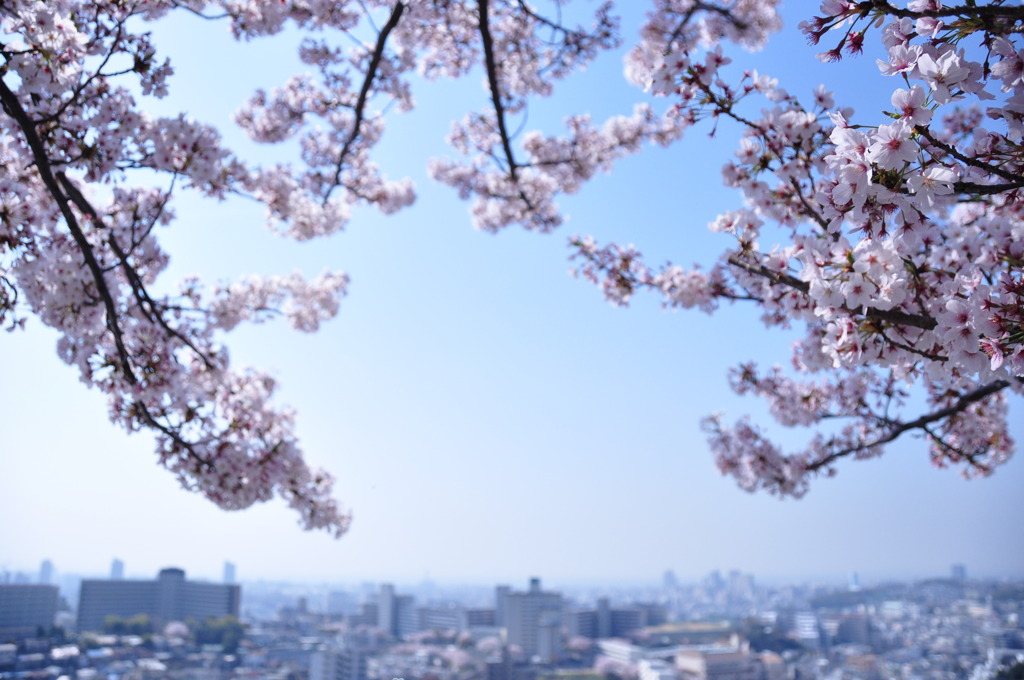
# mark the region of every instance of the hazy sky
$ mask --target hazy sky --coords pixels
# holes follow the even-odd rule
[[[477,79],[420,89],[418,112],[393,116],[379,162],[392,177],[409,175],[418,182],[418,204],[392,219],[358,210],[349,231],[325,242],[290,244],[263,230],[261,212],[250,204],[178,201],[179,220],[163,234],[173,259],[168,281],[196,271],[214,282],[244,274],[345,269],[354,281],[338,318],[310,337],[276,324],[243,328],[228,339],[236,362],[270,368],[281,382],[279,400],[298,409],[298,432],[310,460],[336,473],[338,498],[355,513],[351,533],[341,540],[302,532],[282,502],[230,514],[181,489],[170,475],[156,466],[149,434],[128,436],[107,423],[103,398],[86,390],[54,354],[54,335],[33,322],[25,333],[4,334],[0,366],[0,571],[35,571],[45,557],[63,572],[106,574],[114,556],[125,560],[128,576],[151,577],[161,566],[178,565],[195,577],[218,578],[223,560],[234,561],[242,579],[502,581],[520,583],[531,574],[553,581],[656,580],[667,567],[692,580],[715,568],[748,570],[760,578],[945,575],[955,561],[977,576],[1024,576],[1024,533],[1020,532],[1024,462],[1017,457],[990,479],[963,482],[955,471],[932,469],[921,440],[901,440],[880,460],[842,464],[838,478],[819,481],[800,502],[746,494],[717,473],[698,426],[701,416],[716,410],[769,423],[758,401],[734,397],[725,383],[727,367],[746,359],[786,363],[791,335],[763,330],[752,307],[733,307],[711,317],[695,312],[667,313],[651,298],[619,310],[605,303],[597,289],[568,275],[566,239],[577,232],[634,244],[654,261],[711,262],[729,243],[705,228],[718,212],[739,206],[739,198],[721,187],[717,170],[737,146],[736,131],[724,126],[712,140],[705,125],[669,151],[652,150],[628,160],[562,203],[572,220],[560,233],[547,236],[511,231],[494,237],[472,231],[464,203],[425,177],[426,159],[443,153],[448,121],[480,107],[484,94]],[[222,125],[255,85],[280,84],[290,72],[291,53],[277,43],[230,44],[226,26],[180,18],[159,31],[178,72],[162,111],[186,109],[196,117]],[[792,11],[785,31],[767,52],[745,59],[744,66],[781,76],[788,89],[806,96],[820,79],[843,83],[840,100],[856,96],[869,123],[897,84],[877,77],[873,57],[837,66],[818,65],[796,30]],[[531,110],[530,126],[588,109],[598,118],[629,111],[638,94],[621,80],[621,55],[612,55],[572,82],[563,96]],[[1024,412],[1018,399],[1011,407],[1014,437],[1024,442]]]

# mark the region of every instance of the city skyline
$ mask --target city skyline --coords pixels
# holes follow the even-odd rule
[[[714,568],[703,573],[681,571],[672,567],[648,574],[638,574],[632,578],[615,579],[558,577],[551,578],[542,574],[528,573],[503,579],[488,579],[486,575],[471,579],[447,577],[443,574],[383,580],[371,574],[339,576],[335,579],[298,579],[285,577],[246,576],[245,571],[230,561],[221,562],[219,567],[206,571],[195,571],[188,565],[178,562],[163,564],[149,571],[148,566],[132,570],[126,562],[117,560],[123,570],[121,574],[80,571],[64,567],[45,557],[35,569],[17,566],[25,563],[0,563],[0,583],[58,584],[79,579],[96,579],[150,581],[165,569],[185,570],[190,580],[203,583],[244,584],[261,583],[316,587],[333,585],[361,589],[376,583],[389,583],[399,588],[425,589],[438,588],[486,588],[498,585],[522,585],[539,578],[547,585],[549,581],[560,587],[592,587],[662,589],[669,575],[681,587],[697,585],[715,576],[726,577],[736,574],[751,578],[759,585],[786,585],[800,583],[819,583],[824,586],[868,587],[889,582],[913,582],[937,579],[992,581],[1015,581],[1022,576],[1011,568],[1004,573],[975,573],[968,564],[957,562],[917,574],[902,574],[853,569],[840,573],[823,574],[763,575],[736,565]],[[48,563],[51,575],[44,581],[41,567]],[[231,565],[233,580],[225,579],[227,565]]]
[[[699,585],[683,586],[671,572],[663,574],[659,587],[609,592],[564,589],[536,578],[483,590],[412,592],[389,583],[362,584],[357,594],[332,590],[252,586],[238,610],[239,586],[200,584],[175,568],[163,570],[156,581],[129,583],[115,579],[84,582],[76,615],[57,604],[57,586],[0,585],[0,672],[34,670],[38,676],[59,680],[67,670],[93,669],[100,675],[137,668],[188,678],[198,669],[220,668],[220,677],[284,677],[283,670],[308,673],[309,680],[366,680],[374,677],[509,680],[558,675],[653,680],[724,680],[737,677],[779,680],[789,677],[827,678],[838,672],[877,669],[879,678],[918,673],[924,678],[977,677],[995,677],[997,669],[1024,662],[1024,639],[1019,621],[1023,580],[1008,584],[964,580],[963,565],[953,565],[951,580],[887,584],[877,590],[795,583],[778,588],[757,583],[750,573],[709,574]]]

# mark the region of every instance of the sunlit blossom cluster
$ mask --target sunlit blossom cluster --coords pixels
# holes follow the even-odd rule
[[[622,304],[643,287],[661,292],[667,305],[714,310],[722,299],[755,302],[767,325],[803,324],[807,336],[794,347],[793,378],[776,368],[762,374],[748,363],[733,376],[733,389],[765,398],[780,425],[823,428],[803,451],[787,454],[747,419],[728,427],[720,415],[707,418],[705,427],[720,468],[749,490],[764,488],[783,495],[802,495],[814,474],[832,475],[841,458],[880,455],[885,444],[908,432],[926,437],[936,466],[958,465],[967,476],[988,474],[1010,457],[1014,447],[1007,431],[1007,392],[1023,392],[1024,354],[1021,194],[1024,184],[1021,117],[1024,103],[1020,39],[1024,10],[1000,1],[981,7],[945,8],[940,0],[909,2],[905,9],[883,3],[832,1],[821,3],[821,14],[800,26],[812,42],[836,46],[818,56],[827,62],[864,52],[867,31],[878,27],[885,58],[876,60],[881,76],[897,78],[886,117],[868,124],[849,109],[836,108],[832,93],[819,87],[807,107],[766,75],[748,72],[730,85],[723,69],[730,62],[715,43],[700,51],[685,35],[667,43],[661,57],[633,69],[633,78],[657,94],[675,99],[684,119],[730,117],[746,130],[735,159],[723,168],[723,180],[743,194],[744,208],[721,215],[710,228],[734,236],[735,243],[709,273],[669,265],[654,272],[634,249],[578,237],[572,240],[581,273],[598,284],[612,301]],[[909,418],[905,397],[915,385],[924,388],[931,411]],[[759,242],[766,221],[788,230],[790,241],[767,247]],[[666,279],[690,281],[685,297],[663,284]],[[758,112],[752,98],[761,96],[767,105]]]

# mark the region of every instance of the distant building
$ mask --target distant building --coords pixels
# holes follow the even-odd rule
[[[753,575],[742,573],[737,570],[731,570],[728,576],[728,597],[733,602],[746,602],[754,599],[755,589],[755,581]]]
[[[531,578],[529,590],[525,592],[509,592],[504,596],[505,622],[508,644],[520,647],[528,658],[538,657],[541,662],[548,663],[557,659],[561,653],[561,621],[563,604],[561,594],[554,592],[544,592],[541,587],[539,578]]]
[[[420,615],[416,608],[413,596],[396,594],[393,584],[382,584],[377,597],[377,626],[394,637],[400,639],[420,631]]]
[[[856,613],[841,615],[836,633],[836,641],[840,644],[857,644],[869,647],[874,643],[871,620],[864,614]]]
[[[675,657],[675,666],[678,670],[680,680],[761,680],[761,666],[746,649],[723,647],[686,650],[680,651]]]
[[[44,559],[41,563],[38,582],[42,584],[49,584],[53,582],[54,570],[52,561],[48,559]]]
[[[377,625],[379,628],[392,635],[395,635],[396,628],[395,617],[395,589],[393,584],[381,584],[377,599],[377,612],[378,616]]]
[[[660,645],[720,645],[729,644],[733,633],[732,625],[727,622],[673,622],[647,628],[644,632],[649,638],[658,640]]]
[[[417,619],[417,631],[466,631],[486,629],[495,629],[495,610],[490,608],[468,608],[452,603],[442,605],[426,606],[415,608]],[[402,596],[397,596],[396,601],[396,606],[399,611],[398,624],[399,630],[403,626],[402,621],[406,618],[405,607],[402,602]]]
[[[617,637],[623,637],[632,632],[648,626],[659,625],[665,623],[666,613],[662,607],[650,604],[637,604],[627,607],[611,608],[607,598],[599,598],[595,610],[578,610],[570,613],[567,618],[569,636],[580,636],[592,639],[601,639]]]
[[[820,648],[821,642],[821,632],[819,622],[817,617],[813,612],[807,611],[799,611],[794,613],[792,621],[792,630],[791,635],[804,646],[810,649],[816,649]]]
[[[478,628],[492,628],[496,626],[496,610],[491,608],[465,608],[461,610],[460,630],[468,630]]]
[[[326,605],[328,614],[334,616],[354,613],[357,609],[354,599],[349,593],[342,591],[330,591],[327,596],[327,603]]]
[[[954,564],[951,568],[951,575],[952,579],[959,581],[963,581],[967,579],[967,572],[965,564]]]
[[[537,680],[538,670],[536,666],[524,663],[515,663],[508,657],[507,648],[502,650],[500,658],[487,659],[485,680]]]
[[[327,649],[317,651],[312,655],[310,663],[309,680],[367,680],[367,656],[363,651],[352,649]]]
[[[635,663],[644,657],[644,649],[639,646],[629,641],[621,639],[603,639],[598,642],[597,647],[601,655],[618,662],[625,663]]]
[[[375,602],[365,602],[360,607],[358,612],[346,616],[346,621],[350,629],[365,625],[366,626],[379,627],[379,605]]]
[[[505,626],[505,600],[511,591],[511,587],[506,585],[500,585],[495,587],[495,626]]]
[[[189,619],[203,620],[210,617],[239,616],[240,586],[191,582],[187,581],[183,570],[171,568],[161,570],[156,580],[83,580],[79,594],[78,631],[102,631],[107,616],[130,618],[141,613],[149,616],[155,626],[161,626],[171,621],[183,621]]]
[[[46,629],[53,625],[58,605],[58,589],[56,585],[40,584],[0,584],[0,639],[28,637],[35,636],[40,627]]]
[[[233,585],[236,584],[236,568],[235,564],[229,561],[225,561],[223,571],[223,584]]]
[[[401,595],[395,597],[395,609],[394,616],[396,637],[400,638],[404,638],[414,634],[420,630],[420,618],[415,603],[415,598],[410,595]]]
[[[111,569],[111,574],[110,576],[111,580],[122,580],[124,577],[124,564],[122,560],[116,558],[112,560]]]
[[[462,613],[460,608],[453,606],[447,607],[421,607],[417,609],[418,615],[419,629],[426,631],[437,630],[441,631],[450,630],[463,630],[462,623]]]
[[[671,665],[664,661],[660,660],[649,660],[645,659],[638,662],[638,680],[677,680],[675,671]]]

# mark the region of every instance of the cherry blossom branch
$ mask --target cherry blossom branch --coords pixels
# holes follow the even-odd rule
[[[142,387],[133,368],[111,289],[94,251],[71,206],[75,206],[100,229],[106,229],[100,216],[63,172],[54,172],[34,125],[15,95],[0,78],[0,96],[4,109],[17,123],[32,154],[38,175],[54,200],[90,272],[105,310],[105,325],[113,337],[123,378],[128,385]],[[181,425],[165,424],[141,398],[132,398],[124,414],[129,421],[144,423],[161,433],[172,444],[170,454],[186,456],[195,465],[188,474],[198,475],[200,470],[214,472],[216,468],[211,459],[201,452],[210,442],[191,442],[182,434]],[[214,368],[207,355],[181,333],[167,324],[161,313],[161,306],[149,296],[137,272],[128,261],[128,257],[111,233],[106,241],[120,260],[123,270],[144,315],[194,351],[210,368]],[[339,536],[347,525],[347,518],[338,515],[333,505],[325,507],[323,517],[317,508],[305,508],[305,520],[309,527],[331,525]],[[295,487],[292,502],[297,504],[305,497],[306,491]],[[236,480],[234,493],[241,493],[241,480]],[[179,475],[185,483],[185,471],[176,466]],[[190,483],[191,488],[201,488],[199,481]],[[202,488],[207,494],[215,493],[207,488]],[[274,451],[280,447],[280,442],[274,445]],[[163,454],[161,459],[170,467]],[[186,413],[184,423],[190,418]]]
[[[934,361],[944,363],[949,361],[949,357],[935,354],[916,348],[904,342],[899,341],[892,338],[885,332],[885,329],[875,329],[886,342],[893,346],[910,353]]]
[[[565,36],[569,35],[572,31],[561,24],[561,6],[557,7],[559,17],[559,21],[554,21],[534,11],[525,0],[515,0],[521,13],[550,28],[555,32],[560,33]]]
[[[717,13],[725,18],[738,28],[742,30],[747,27],[745,23],[738,20],[734,15],[729,8],[697,0],[685,12],[676,27],[666,40],[666,45],[671,46],[681,35],[698,11],[703,11],[711,13]]]
[[[0,324],[4,321],[9,313],[14,311],[18,303],[18,289],[10,279],[2,273],[0,273]],[[12,330],[20,325],[18,319],[12,319],[11,325],[5,330]]]
[[[103,70],[116,53],[123,39],[124,29],[124,22],[118,22],[115,36],[102,60],[95,70],[76,87],[58,109],[51,114],[33,121],[37,125],[53,122],[59,119],[72,105],[77,103],[82,92],[97,79],[130,72],[130,70],[115,74],[104,74]]]
[[[215,470],[217,466],[199,452],[200,442],[191,442],[184,439],[179,430],[160,422],[142,401],[134,401],[131,407],[134,413],[141,415],[143,420],[174,443],[177,454],[183,452],[191,459],[207,470]]]
[[[129,261],[129,257],[117,241],[112,233],[108,233],[107,242],[118,259],[122,270],[132,290],[141,311],[146,315],[147,319],[161,327],[164,331],[190,349],[211,369],[215,366],[204,351],[200,350],[192,341],[179,331],[168,324],[163,314],[164,306],[153,300],[136,270]],[[66,176],[62,171],[55,174],[64,187],[67,195],[71,200],[98,228],[109,231],[98,213],[82,193]]]
[[[169,204],[179,177],[182,175],[177,171],[173,171],[167,190],[164,193],[162,199],[140,235],[136,228],[137,220],[133,220],[132,227],[132,241],[126,255],[131,256],[141,244],[143,240],[150,236],[152,232],[163,217]]]
[[[58,206],[92,276],[106,311],[106,326],[113,336],[123,374],[127,383],[131,385],[138,384],[124,340],[123,332],[117,320],[116,307],[110,290],[90,244],[86,238],[70,205],[78,196],[84,202],[84,198],[62,173],[54,174],[34,126],[15,95],[0,78],[0,97],[5,111],[17,121],[33,154],[37,170]],[[184,440],[179,433],[159,422],[143,402],[135,400],[131,406],[145,421],[168,437],[192,458],[205,467],[212,468],[212,463],[199,454],[194,445]],[[102,224],[96,213],[86,201],[86,212],[98,224]],[[64,186],[72,189],[73,193],[65,194],[57,183],[58,176]],[[172,330],[160,319],[163,326],[181,339],[180,334]],[[196,350],[198,355],[208,362],[204,354]],[[132,271],[125,262],[126,271]]]
[[[954,188],[960,185],[959,191],[970,192],[982,191],[982,187],[997,193],[1001,191],[1024,187],[1024,181],[1019,173],[1008,171],[999,166],[983,162],[974,157],[967,156],[951,145],[946,144],[936,138],[928,127],[919,125],[913,129],[927,139],[930,144],[951,155],[958,160],[968,165],[1008,180],[1009,184],[1005,185],[981,185],[960,182],[954,184]]]
[[[190,6],[189,3],[181,0],[173,0],[173,6],[184,10],[203,20],[218,20],[230,17],[230,13],[226,11],[220,14],[206,14]]]
[[[338,155],[338,159],[332,183],[328,188],[323,199],[324,205],[328,201],[332,192],[340,183],[345,160],[354,142],[359,138],[360,130],[365,114],[365,107],[370,94],[373,81],[377,74],[386,46],[388,37],[392,31],[398,24],[406,6],[404,1],[399,1],[395,5],[389,18],[378,34],[378,38],[363,80],[354,109],[354,118],[351,131]]]
[[[62,190],[52,171],[49,159],[33,123],[15,94],[9,88],[4,80],[0,77],[0,100],[5,111],[17,122],[32,153],[39,176],[55,201],[79,249],[96,285],[106,313],[106,324],[113,337],[126,382],[133,385],[137,383],[124,341],[122,330],[118,324],[116,306],[100,265],[96,259],[91,246],[86,238],[70,205],[70,199]]]
[[[507,129],[506,118],[499,82],[493,39],[489,26],[489,17],[488,0],[477,0],[479,29],[485,60],[485,68],[490,93],[502,146],[508,165],[508,170],[513,184],[518,184],[518,164],[515,159],[511,144],[511,139]],[[528,199],[523,194],[522,199],[529,205]]]
[[[804,195],[800,184],[796,178],[792,178],[791,183],[798,200],[804,208],[804,214],[814,221],[824,232],[828,232],[828,221],[823,217],[819,211],[815,210],[809,201]],[[813,187],[813,181],[810,176],[810,172],[808,169],[808,179],[812,181]]]
[[[809,284],[791,275],[780,272],[774,271],[763,265],[747,262],[734,255],[728,258],[728,263],[750,273],[767,279],[773,283],[787,286],[805,294],[809,293]],[[927,330],[935,329],[937,323],[934,319],[923,315],[915,315],[896,309],[879,309],[871,307],[864,307],[864,316],[888,322],[897,325],[910,326]]]
[[[859,3],[856,9],[864,13],[874,9],[887,15],[913,19],[922,18],[940,18],[954,16],[974,16],[982,18],[1008,18],[1018,20],[1024,20],[1024,7],[1015,6],[991,5],[977,6],[973,4],[950,7],[943,7],[931,10],[912,10],[895,7],[886,0],[870,0]]]
[[[839,450],[809,465],[807,470],[818,470],[826,467],[841,458],[890,443],[905,433],[917,429],[925,430],[931,424],[962,412],[970,406],[983,400],[1009,387],[1011,383],[1006,380],[996,380],[962,395],[951,405],[907,422],[885,421],[892,428],[887,434],[874,440]]]

